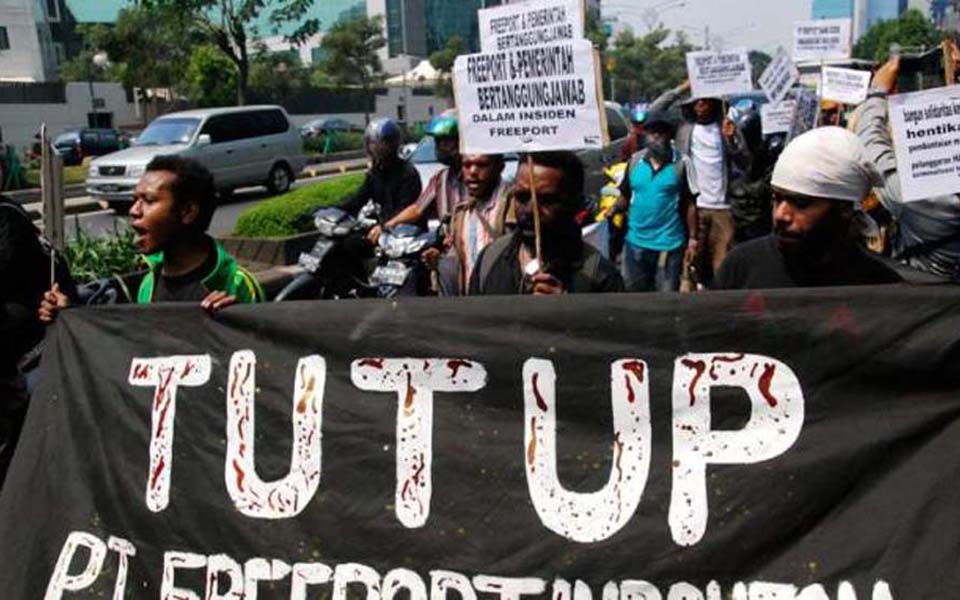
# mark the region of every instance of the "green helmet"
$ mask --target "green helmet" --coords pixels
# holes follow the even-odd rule
[[[435,137],[457,137],[459,133],[458,130],[458,124],[456,116],[452,111],[445,111],[431,120],[426,130],[426,134]]]

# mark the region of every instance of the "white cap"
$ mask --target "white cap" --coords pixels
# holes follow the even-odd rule
[[[822,127],[806,132],[789,143],[779,158],[773,172],[772,185],[776,188],[806,196],[858,203],[866,198],[874,187],[883,186],[883,180],[876,166],[867,159],[864,146],[856,135],[840,127]]]

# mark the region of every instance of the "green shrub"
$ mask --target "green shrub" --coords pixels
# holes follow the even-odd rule
[[[135,246],[135,234],[129,226],[125,225],[118,227],[115,222],[113,233],[105,237],[95,237],[82,230],[77,219],[75,225],[75,238],[65,246],[65,254],[72,276],[79,284],[101,278],[127,274],[143,268],[143,264]]]
[[[358,189],[362,182],[364,175],[360,173],[346,175],[326,180],[310,186],[305,186],[277,197],[262,202],[244,211],[239,217],[235,226],[234,236],[259,238],[288,236],[309,231],[313,228],[311,216],[316,209],[338,203]]]
[[[322,136],[315,138],[308,138],[304,140],[304,149],[307,153],[314,154],[321,154],[357,150],[363,149],[363,134],[358,132],[335,132],[330,137],[330,143],[328,149],[326,137]]]
[[[82,184],[86,181],[89,165],[78,165],[74,166],[64,166],[64,185]],[[31,169],[26,171],[26,180],[29,187],[40,187],[40,169]]]

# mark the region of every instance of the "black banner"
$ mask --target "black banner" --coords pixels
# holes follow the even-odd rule
[[[4,598],[221,598],[514,599],[817,600],[957,598],[960,586],[960,289],[891,287],[717,294],[330,302],[234,307],[212,320],[194,305],[67,310],[48,336],[42,388],[33,399],[24,434],[0,500],[0,595]]]

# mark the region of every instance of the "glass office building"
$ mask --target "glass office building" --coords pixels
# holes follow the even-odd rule
[[[450,37],[458,36],[464,39],[471,51],[478,51],[479,41],[477,14],[478,9],[502,4],[502,0],[386,0],[386,22],[389,56],[393,57],[403,55],[421,56],[425,57],[436,51],[444,48]]]

